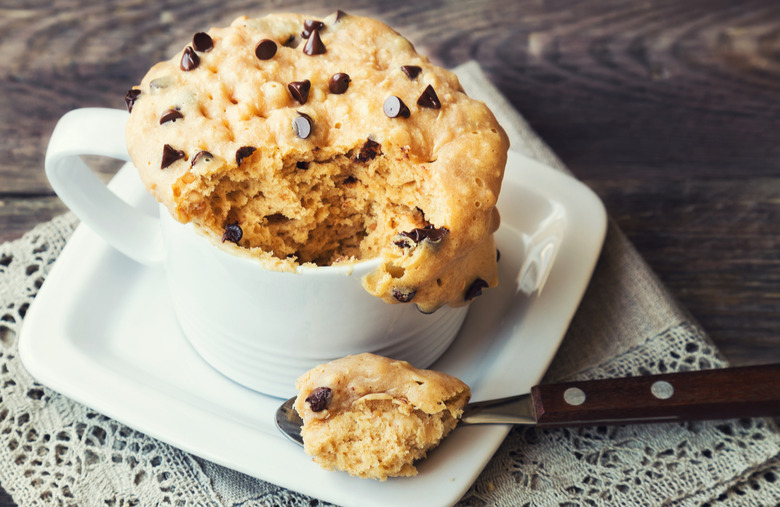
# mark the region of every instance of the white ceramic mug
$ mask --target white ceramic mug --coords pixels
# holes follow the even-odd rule
[[[89,108],[69,112],[59,121],[50,139],[45,166],[50,183],[64,203],[87,225],[118,250],[142,264],[164,266],[172,301],[180,326],[192,345],[209,364],[226,376],[247,387],[276,397],[294,396],[294,380],[315,365],[353,353],[371,352],[408,361],[418,367],[428,367],[445,351],[455,337],[465,317],[468,307],[444,307],[430,315],[421,314],[414,305],[386,303],[364,291],[360,279],[378,266],[378,259],[340,266],[300,267],[295,273],[266,270],[254,259],[233,255],[213,243],[192,224],[182,224],[172,218],[162,205],[156,218],[128,205],[111,192],[82,160],[81,155],[99,155],[129,161],[125,141],[126,111]]]

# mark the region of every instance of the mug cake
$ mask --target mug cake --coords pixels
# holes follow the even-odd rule
[[[147,189],[179,222],[192,222],[215,243],[235,254],[252,257],[271,270],[294,271],[300,266],[331,266],[381,258],[378,268],[362,279],[365,290],[389,303],[414,304],[426,314],[444,305],[463,306],[497,282],[497,252],[493,236],[501,221],[496,208],[509,141],[487,106],[465,94],[456,76],[417,53],[411,43],[380,21],[338,12],[322,19],[294,14],[277,14],[256,19],[238,18],[228,27],[201,32],[173,59],[156,64],[125,98],[130,115],[126,130],[128,151]]]

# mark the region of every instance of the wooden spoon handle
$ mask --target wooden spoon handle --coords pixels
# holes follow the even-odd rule
[[[646,376],[540,385],[531,390],[538,426],[552,426],[615,424],[770,416],[780,416],[780,364],[718,369]]]

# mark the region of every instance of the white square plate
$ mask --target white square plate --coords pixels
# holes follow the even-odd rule
[[[247,389],[214,372],[193,350],[182,333],[173,314],[162,269],[144,267],[118,253],[82,224],[68,242],[27,314],[20,338],[20,357],[31,374],[48,387],[140,431],[203,458],[290,489],[342,505],[369,506],[429,506],[454,504],[473,482],[509,432],[509,426],[459,427],[418,466],[419,476],[382,482],[353,478],[344,473],[323,471],[274,427],[274,413],[281,401]],[[575,179],[518,154],[511,153],[498,205],[503,221],[496,237],[500,251],[500,284],[473,302],[464,326],[452,346],[433,367],[459,377],[472,387],[474,401],[523,393],[540,381],[559,345],[587,285],[600,252],[606,229],[606,215],[599,197]],[[157,206],[145,192],[132,165],[126,165],[109,186],[127,202],[154,211]],[[534,292],[532,288],[543,284],[543,290]],[[530,296],[519,288],[530,289]]]

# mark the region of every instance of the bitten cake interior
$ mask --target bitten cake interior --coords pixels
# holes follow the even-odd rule
[[[320,265],[330,265],[346,259],[359,260],[372,258],[400,232],[431,225],[417,203],[431,202],[431,198],[421,195],[429,191],[417,176],[421,162],[404,153],[384,153],[381,144],[366,138],[362,144],[321,161],[313,153],[295,153],[285,157],[264,157],[256,149],[248,153],[236,171],[209,171],[207,166],[217,163],[213,157],[205,156],[196,161],[191,172],[187,173],[176,183],[174,194],[179,200],[180,212],[215,230],[221,230],[230,224],[240,224],[243,234],[236,244],[245,248],[258,248],[272,253],[276,258]]]

